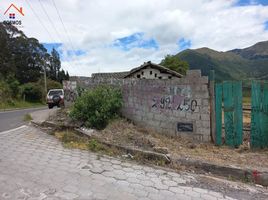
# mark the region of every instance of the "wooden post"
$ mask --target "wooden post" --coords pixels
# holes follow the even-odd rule
[[[216,142],[216,130],[215,107],[215,75],[215,71],[213,70],[210,71],[209,80],[209,85],[210,101],[210,130],[211,138],[214,143]]]
[[[217,83],[216,85],[215,83],[215,95],[216,93],[215,100],[215,134],[215,144],[219,146],[223,145],[222,144],[222,104],[223,88],[221,83]]]

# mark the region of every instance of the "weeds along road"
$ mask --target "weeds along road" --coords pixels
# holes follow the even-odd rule
[[[39,110],[43,110],[48,108],[44,106],[44,107],[33,108],[16,110],[6,111],[0,111],[0,132],[15,128],[16,128],[26,123],[23,119],[25,114],[33,112]]]

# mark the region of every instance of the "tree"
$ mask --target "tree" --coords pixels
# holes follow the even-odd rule
[[[61,67],[61,63],[59,54],[53,47],[52,53],[51,51],[50,62],[49,77],[53,80],[58,81],[59,71]]]
[[[59,71],[58,74],[58,80],[61,84],[63,80],[69,80],[69,76],[68,71],[66,74],[65,71],[63,69]]]
[[[181,74],[185,75],[187,70],[189,69],[189,64],[185,61],[180,60],[180,58],[176,56],[167,55],[161,62],[160,65],[162,65],[168,68]]]

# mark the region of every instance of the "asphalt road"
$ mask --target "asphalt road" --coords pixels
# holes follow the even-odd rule
[[[39,110],[43,110],[48,108],[46,107],[41,107],[37,108],[33,108],[18,110],[8,111],[0,112],[0,132],[15,128],[16,128],[26,123],[26,122],[23,121],[23,118],[25,114],[33,112]]]

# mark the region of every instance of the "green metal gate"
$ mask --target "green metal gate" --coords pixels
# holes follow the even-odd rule
[[[227,81],[222,83],[217,83],[215,86],[215,100],[216,122],[216,141],[215,141],[217,145],[221,145],[224,143],[229,146],[236,147],[242,144],[243,136],[243,125],[242,94],[242,81]],[[223,143],[222,136],[222,117],[224,111],[224,120],[225,140]]]
[[[243,114],[242,101],[243,103],[242,94],[242,81],[225,81],[224,83],[215,83],[215,130],[215,145],[221,145],[225,144],[231,147],[237,147],[242,144],[243,140]],[[252,81],[251,86],[251,117],[250,140],[250,144],[251,148],[264,148],[268,147],[268,82],[260,81]],[[224,136],[223,138],[222,126],[224,123]]]
[[[250,143],[252,148],[263,148],[268,147],[268,82],[252,81],[251,94],[252,95],[251,100],[251,126],[250,139]]]

